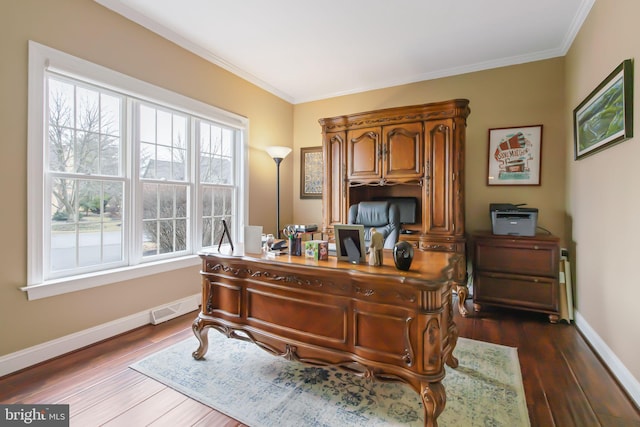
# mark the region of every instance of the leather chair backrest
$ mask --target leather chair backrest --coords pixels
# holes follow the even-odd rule
[[[400,213],[397,206],[387,201],[367,201],[352,205],[349,210],[348,221],[349,224],[360,224],[364,225],[365,231],[365,242],[368,247],[370,241],[371,229],[375,227],[377,232],[382,233],[385,238],[384,249],[392,249],[399,239],[400,229]]]

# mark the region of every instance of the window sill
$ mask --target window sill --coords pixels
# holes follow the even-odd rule
[[[63,294],[87,289],[142,277],[188,267],[200,265],[201,261],[198,255],[189,255],[189,256],[168,260],[146,263],[131,267],[127,267],[101,272],[48,281],[43,283],[21,287],[20,290],[25,291],[29,300],[35,300]]]

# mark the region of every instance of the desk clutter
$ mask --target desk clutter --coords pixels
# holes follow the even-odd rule
[[[329,245],[328,241],[320,240],[312,240],[304,242],[305,250],[305,257],[310,258],[316,260],[328,260],[329,250],[328,245]]]

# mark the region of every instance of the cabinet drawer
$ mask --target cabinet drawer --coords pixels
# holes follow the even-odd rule
[[[419,241],[419,249],[422,250],[444,251],[447,252],[455,252],[458,246],[454,243],[441,243],[429,242]]]
[[[482,302],[542,310],[557,311],[558,301],[558,283],[556,279],[545,277],[528,277],[496,273],[476,272],[474,283],[474,302]]]
[[[544,242],[536,243],[515,244],[511,245],[500,242],[477,241],[475,245],[475,268],[479,270],[498,271],[506,273],[523,274],[530,274],[538,276],[546,276],[556,278],[558,274],[559,262],[559,257],[557,245]]]

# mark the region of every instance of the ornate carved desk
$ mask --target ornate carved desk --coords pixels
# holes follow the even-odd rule
[[[202,308],[192,327],[200,344],[192,357],[202,359],[208,348],[207,330],[212,327],[229,337],[252,342],[272,354],[311,364],[336,366],[370,379],[405,382],[420,394],[424,404],[425,426],[437,426],[436,419],[445,407],[446,395],[441,381],[445,375],[444,363],[455,368],[458,362],[453,354],[458,335],[456,326],[452,319],[452,279],[463,265],[456,253],[416,251],[410,271],[400,271],[394,267],[391,252],[385,250],[383,266],[355,265],[329,257],[329,261],[317,261],[303,257],[283,255],[274,258],[260,255],[228,254],[216,252],[202,254]]]

